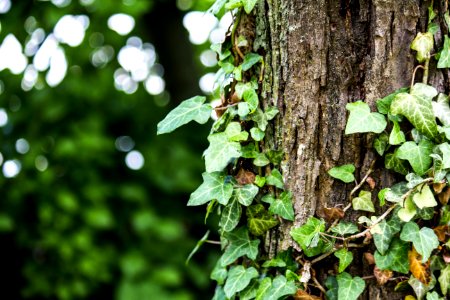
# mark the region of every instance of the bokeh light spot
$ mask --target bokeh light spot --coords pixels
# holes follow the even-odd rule
[[[5,177],[8,178],[12,178],[16,176],[20,173],[21,167],[21,163],[17,160],[8,160],[4,162],[2,170]]]
[[[138,151],[137,150],[133,150],[126,155],[125,160],[127,167],[133,170],[137,170],[141,169],[144,165],[144,158],[142,154]]]

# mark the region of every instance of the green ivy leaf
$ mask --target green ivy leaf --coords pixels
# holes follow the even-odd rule
[[[442,51],[441,50],[439,60],[437,66],[439,68],[450,68],[450,40],[448,36],[446,35],[444,35],[444,43]]]
[[[284,158],[284,154],[283,151],[279,150],[269,150],[265,152],[266,157],[270,160],[270,162],[274,164],[275,165],[279,165],[283,159]]]
[[[247,228],[246,227],[242,227],[230,233],[225,232],[224,236],[228,241],[229,243],[224,252],[220,260],[222,266],[226,266],[234,262],[238,258],[246,255],[249,259],[254,260],[256,259],[258,252],[259,239],[254,240],[250,240]]]
[[[381,255],[385,255],[389,248],[391,242],[395,234],[401,231],[401,225],[396,219],[392,218],[392,219],[386,222],[385,220],[381,221],[377,226],[377,233],[373,233],[374,242],[376,247],[378,251]]]
[[[410,279],[408,280],[408,284],[412,287],[416,295],[418,300],[422,300],[425,296],[427,292],[431,289],[431,287],[426,285],[419,280],[413,276],[411,275]]]
[[[397,203],[403,200],[403,195],[409,191],[409,187],[408,189],[406,182],[401,182],[400,183],[394,184],[391,188],[387,188],[385,194],[385,198],[387,201]]]
[[[439,93],[437,100],[438,101],[432,101],[433,112],[434,114],[440,121],[444,126],[450,126],[450,114],[449,97],[443,93]]]
[[[389,137],[389,144],[394,145],[398,145],[403,143],[406,141],[404,133],[402,132],[398,123],[399,122],[394,121],[393,123],[394,125]]]
[[[214,199],[223,205],[226,205],[231,197],[233,192],[233,187],[231,183],[226,182],[226,176],[220,172],[216,172],[210,173],[205,172],[202,174],[203,182],[191,195],[187,205],[192,206],[202,205]]]
[[[239,293],[239,299],[242,300],[248,300],[253,299],[256,297],[256,293],[258,288],[258,280],[253,279],[250,283],[244,290]]]
[[[272,217],[270,213],[266,210],[262,204],[258,204],[247,207],[247,214],[248,226],[249,230],[252,234],[256,236],[260,236],[270,229],[278,225],[278,221]]]
[[[450,167],[450,144],[446,143],[442,143],[444,144],[441,144],[437,147],[438,149],[442,154],[442,168],[445,169],[449,169]]]
[[[250,143],[250,144],[241,147],[241,151],[243,159],[244,158],[255,158],[257,157],[259,153],[256,148],[254,143]]]
[[[194,248],[190,253],[187,258],[185,264],[188,265],[189,263],[189,262],[194,255],[196,253],[197,253],[201,246],[205,243],[208,238],[210,231],[208,230],[202,238],[197,242],[195,247]]]
[[[246,54],[242,63],[242,70],[245,71],[249,70],[250,68],[259,62],[261,62],[263,57],[255,53],[249,53],[247,54]],[[248,1],[244,2],[244,9],[246,4],[246,2],[250,2],[254,1],[256,3],[257,0],[246,0]]]
[[[409,271],[408,250],[410,249],[409,244],[404,242],[397,238],[393,238],[390,246],[388,251],[386,255],[381,255],[377,250],[374,255],[376,266],[382,270],[390,270],[402,273],[406,275]]]
[[[226,131],[209,135],[207,140],[211,143],[204,153],[205,155],[205,159],[206,171],[210,173],[217,171],[222,171],[228,164],[232,159],[241,157],[241,147],[240,143],[234,140],[241,140],[246,136],[242,136],[240,131],[238,134],[234,130],[236,122],[231,122],[227,127]]]
[[[366,191],[361,191],[358,196],[352,200],[352,206],[354,210],[359,210],[371,212],[375,212],[375,210],[371,197],[371,193]]]
[[[288,281],[283,275],[279,275],[274,278],[270,288],[265,295],[266,296],[262,299],[265,300],[277,300],[283,297],[283,296],[295,294],[297,290],[298,289],[293,281]]]
[[[250,111],[250,113],[253,113],[257,109],[259,102],[258,96],[255,90],[253,89],[248,89],[243,93],[243,97],[244,101],[248,103]]]
[[[228,0],[216,0],[213,4],[208,10],[207,12],[216,15],[222,8]]]
[[[228,11],[232,10],[236,8],[239,8],[243,6],[242,0],[228,0],[228,1],[225,6],[225,9]]]
[[[408,175],[407,173],[406,180],[408,181],[407,186],[408,189],[412,189],[419,185],[419,184],[423,183],[424,179],[420,176],[414,173],[409,173]]]
[[[272,280],[270,277],[266,277],[261,280],[261,281],[257,291],[255,300],[263,300],[264,298],[268,293],[272,285]]]
[[[347,234],[353,234],[359,231],[357,226],[355,224],[347,222],[341,221],[338,224],[332,227],[331,226],[331,231],[340,235],[343,236]]]
[[[269,212],[273,214],[277,214],[283,218],[290,221],[294,221],[294,211],[292,203],[292,194],[289,192],[283,192],[280,196],[280,198],[272,202],[269,208]]]
[[[346,249],[347,248],[342,248],[334,253],[335,256],[339,259],[339,263],[338,272],[341,273],[345,270],[346,267],[350,265],[353,260],[353,254]]]
[[[338,283],[335,276],[329,276],[326,278],[325,285],[327,288],[326,294],[326,298],[329,300],[338,300]]]
[[[290,234],[295,241],[299,244],[304,251],[311,247],[313,248],[318,246],[318,241],[320,241],[320,233],[325,231],[325,222],[314,217],[310,217],[305,224],[299,227],[293,228],[290,232]]]
[[[264,131],[263,131],[256,127],[254,127],[250,129],[250,132],[251,136],[255,141],[259,141],[263,140],[265,135]]]
[[[417,211],[416,207],[412,200],[412,197],[408,197],[405,201],[404,203],[404,207],[398,210],[398,216],[402,221],[407,222],[408,222],[416,215]]]
[[[258,175],[256,175],[255,180],[254,182],[257,186],[262,187],[264,186],[266,182],[266,178]]]
[[[402,88],[397,90],[392,93],[381,99],[377,100],[376,104],[378,112],[379,112],[386,115],[388,114],[390,110],[390,106],[392,102],[396,95],[400,93],[407,92],[408,90],[408,88]]]
[[[257,194],[259,190],[260,189],[256,186],[252,184],[248,184],[241,187],[239,187],[235,188],[234,192],[234,196],[239,202],[241,204],[245,206],[249,206],[252,202],[254,198]]]
[[[340,180],[346,183],[349,183],[354,182],[355,179],[353,174],[355,170],[355,168],[353,164],[348,164],[340,166],[334,167],[328,171],[328,174],[332,177]]]
[[[286,263],[283,259],[279,258],[274,258],[268,261],[265,261],[263,265],[261,265],[265,268],[274,267],[286,267]]]
[[[227,298],[225,294],[222,286],[218,285],[217,285],[215,289],[215,292],[213,297],[212,300],[227,300]]]
[[[427,207],[433,207],[437,206],[437,203],[431,190],[429,186],[425,184],[420,188],[418,188],[419,192],[415,193],[413,196],[413,200],[417,207],[421,209]]]
[[[410,141],[403,144],[399,147],[396,153],[397,157],[404,160],[408,160],[414,171],[417,175],[422,176],[430,167],[432,163],[432,159],[429,155],[432,153],[433,145],[430,141],[422,140],[418,145],[414,142]]]
[[[229,298],[233,297],[236,293],[241,291],[245,289],[249,284],[252,279],[258,277],[259,273],[255,268],[251,267],[247,269],[240,265],[236,266],[232,266],[229,272],[227,280],[224,287],[225,294]]]
[[[431,139],[435,139],[438,135],[436,122],[432,106],[432,98],[436,96],[437,92],[434,87],[420,83],[416,83],[412,88],[409,94],[407,93],[400,93],[396,95],[391,105],[391,114],[399,114],[405,116],[418,131],[424,134]]]
[[[284,187],[283,178],[281,174],[277,169],[273,169],[270,175],[266,176],[266,184],[275,186],[278,188],[283,189]]]
[[[270,160],[262,153],[258,153],[258,154],[254,160],[253,159],[253,164],[256,166],[260,167],[268,165],[270,162]]]
[[[265,113],[259,108],[257,108],[255,112],[250,116],[252,121],[256,122],[260,130],[265,131],[268,124],[268,119]]]
[[[411,44],[411,49],[417,51],[416,58],[420,63],[424,62],[425,60],[430,58],[430,53],[433,48],[433,45],[434,41],[432,33],[428,32],[424,33],[419,32]]]
[[[439,281],[442,293],[444,296],[447,295],[450,289],[450,264],[447,264],[445,268],[442,270],[438,279],[438,281]]]
[[[279,112],[279,111],[276,107],[270,106],[266,108],[265,115],[267,119],[268,120],[272,120]]]
[[[381,114],[375,112],[371,114],[369,106],[365,103],[361,101],[359,101],[352,103],[348,103],[345,108],[350,111],[350,116],[349,116],[345,130],[345,134],[359,133],[370,132],[380,133],[386,128],[387,124],[385,117]]]
[[[238,224],[241,216],[242,210],[241,206],[236,198],[235,198],[227,204],[222,212],[220,221],[220,225],[222,229],[226,232],[229,232],[233,230]]]
[[[338,284],[338,299],[347,300],[357,300],[359,296],[363,292],[365,287],[365,281],[361,278],[356,276],[352,278],[351,274],[344,272],[336,276]]]
[[[440,300],[445,298],[440,298],[438,293],[435,291],[431,292],[433,293],[428,292],[430,293],[427,293],[426,298],[426,300]]]
[[[183,125],[193,120],[200,124],[206,123],[210,117],[212,110],[211,104],[204,104],[206,97],[200,96],[195,96],[195,97],[188,99],[184,101],[169,113],[162,121],[158,123],[157,128],[157,133],[158,135],[171,132]]]
[[[436,235],[432,229],[425,227],[420,228],[416,223],[412,222],[407,222],[403,227],[400,237],[401,240],[405,241],[412,242],[414,246],[417,251],[422,257],[422,262],[425,263],[431,255],[431,252],[439,246],[439,241]]]
[[[228,273],[227,269],[220,264],[220,259],[216,264],[214,268],[211,273],[210,278],[212,280],[216,280],[219,285],[223,285],[227,277]]]
[[[381,133],[379,136],[374,139],[373,146],[377,152],[382,157],[387,148],[389,143],[389,138],[387,134],[385,133]]]
[[[398,149],[393,153],[386,154],[385,159],[385,166],[386,168],[394,171],[403,175],[409,174],[408,173],[408,167],[407,163],[403,160],[399,159],[396,155],[398,151]]]

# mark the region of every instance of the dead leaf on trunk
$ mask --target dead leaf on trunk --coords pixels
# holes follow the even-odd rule
[[[391,277],[392,279],[393,273],[393,271],[387,270],[382,270],[375,266],[374,269],[374,275],[379,285],[383,285],[388,282]]]
[[[324,217],[327,221],[331,221],[338,220],[343,218],[345,214],[343,210],[344,209],[333,207],[334,208],[330,208],[324,207],[323,209]]]
[[[366,181],[371,189],[373,190],[375,188],[376,184],[375,180],[371,177],[367,177]]]
[[[375,264],[374,254],[373,256],[373,254],[369,252],[366,252],[363,254],[365,259],[369,265],[371,265]]]
[[[411,248],[413,249],[408,252],[408,257],[410,266],[410,270],[414,277],[416,278],[423,283],[427,285],[430,283],[431,279],[431,274],[429,268],[429,261],[424,264],[421,261],[422,258],[420,254],[418,254],[414,247]]]
[[[433,183],[433,189],[437,195],[438,194],[441,193],[446,186],[448,184],[444,183]]]
[[[450,234],[449,227],[448,225],[442,225],[434,228],[433,229],[438,238],[440,242],[446,242],[447,240],[447,235],[449,235]]]
[[[322,298],[320,297],[308,294],[306,291],[299,289],[296,294],[295,294],[293,298],[296,300],[321,300]]]
[[[444,191],[438,194],[438,198],[441,204],[443,205],[447,205],[448,202],[450,197],[450,188],[447,187]]]
[[[255,175],[253,172],[245,170],[242,168],[241,168],[235,177],[236,181],[241,185],[244,185],[253,183],[255,179]]]

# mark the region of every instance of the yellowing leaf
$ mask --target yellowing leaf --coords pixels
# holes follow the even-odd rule
[[[361,191],[358,197],[354,198],[352,201],[352,205],[354,210],[361,210],[371,212],[375,212],[375,210],[371,197],[371,193],[366,191]]]
[[[408,252],[408,258],[410,266],[409,269],[415,278],[416,278],[426,285],[428,285],[431,279],[431,274],[429,268],[429,262],[428,260],[425,264],[421,262],[421,255],[417,253],[417,252],[414,247],[413,247],[411,251]]]
[[[417,207],[421,209],[427,207],[433,207],[437,206],[437,203],[431,190],[429,186],[425,184],[422,188],[419,188],[419,192],[418,192],[413,195],[413,200]]]
[[[425,60],[430,58],[430,53],[433,48],[433,36],[430,32],[422,33],[419,32],[411,44],[411,49],[417,51],[416,58],[419,62],[424,62]]]

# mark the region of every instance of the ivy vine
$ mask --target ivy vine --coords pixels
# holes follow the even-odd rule
[[[208,232],[198,243],[192,254],[205,242],[219,243],[223,252],[210,277],[218,283],[213,299],[247,299],[268,300],[284,298],[293,295],[295,299],[321,299],[356,300],[366,287],[365,280],[376,280],[381,286],[389,281],[398,282],[396,289],[412,288],[416,297],[409,295],[409,299],[446,299],[450,289],[450,204],[450,114],[449,97],[428,84],[428,71],[430,59],[434,56],[438,68],[450,68],[450,38],[445,36],[443,48],[433,56],[434,36],[439,26],[433,22],[435,15],[432,4],[429,10],[428,32],[417,35],[411,45],[419,64],[414,71],[410,88],[403,88],[377,101],[377,112],[371,112],[369,105],[362,101],[346,104],[349,115],[344,134],[375,133],[373,147],[384,161],[384,167],[404,176],[404,180],[378,192],[378,200],[382,213],[378,214],[372,198],[374,186],[369,177],[375,165],[375,160],[365,176],[351,191],[348,205],[344,208],[330,208],[326,210],[327,220],[311,216],[303,226],[291,228],[290,235],[303,251],[289,249],[270,259],[261,253],[266,232],[280,224],[280,219],[294,221],[291,193],[285,189],[282,175],[279,169],[284,154],[275,150],[261,151],[266,129],[270,121],[276,117],[278,110],[274,107],[261,108],[259,98],[260,84],[264,68],[263,57],[250,51],[243,53],[239,48],[250,43],[242,36],[236,37],[236,29],[243,13],[250,14],[258,0],[217,0],[210,10],[216,15],[223,7],[234,14],[234,23],[225,42],[211,47],[217,54],[220,68],[216,76],[222,101],[216,108],[206,101],[206,97],[197,96],[184,101],[167,115],[158,125],[157,134],[168,133],[191,121],[203,124],[209,120],[212,113],[217,116],[208,138],[209,146],[204,153],[206,171],[202,174],[203,182],[191,195],[187,205],[195,206],[207,204],[206,220],[213,213],[220,215],[219,228],[220,242],[208,241]],[[354,258],[352,250],[365,247],[364,259],[373,269],[373,275],[363,278],[346,273]],[[331,268],[323,286],[317,279],[314,269],[315,264],[334,255],[338,263],[337,269]],[[355,183],[355,166],[348,164],[330,169],[329,175],[346,183]],[[342,220],[349,209],[363,212],[356,225]],[[422,83],[413,83],[417,68],[424,69]],[[444,18],[450,28],[450,19],[447,11]],[[362,190],[367,181],[370,190]]]

